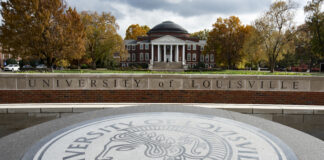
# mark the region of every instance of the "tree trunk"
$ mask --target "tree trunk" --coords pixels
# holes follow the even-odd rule
[[[275,69],[275,63],[276,65],[275,61],[271,61],[270,64],[270,72],[273,73],[274,73]]]
[[[51,57],[47,57],[47,66],[50,72],[53,72],[53,59]]]
[[[92,70],[96,70],[96,62],[94,60],[92,63]]]

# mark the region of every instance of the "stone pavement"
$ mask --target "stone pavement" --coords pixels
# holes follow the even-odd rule
[[[151,104],[125,103],[102,103],[80,104],[71,103],[69,104],[0,104],[0,137],[2,137],[25,128],[48,121],[86,112],[111,108],[118,108],[132,106],[146,106]],[[262,118],[289,126],[307,133],[324,140],[324,106],[294,105],[280,105],[236,104],[196,104],[171,104],[175,106],[181,106],[179,105],[219,109],[229,110]]]

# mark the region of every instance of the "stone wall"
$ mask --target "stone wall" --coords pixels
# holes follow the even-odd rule
[[[296,76],[250,76],[228,75],[154,75],[146,74],[142,75],[134,74],[0,74],[0,103],[63,103],[92,102],[94,103],[103,102],[107,103],[116,102],[161,103],[234,103],[257,104],[293,104],[324,105],[324,77]]]

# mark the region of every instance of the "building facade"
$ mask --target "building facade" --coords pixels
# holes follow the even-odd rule
[[[168,69],[167,67],[171,67],[170,69],[180,69],[195,68],[199,63],[204,65],[204,67],[209,68],[213,68],[215,63],[214,55],[210,54],[202,54],[206,44],[206,40],[200,40],[196,37],[190,37],[190,34],[183,28],[177,24],[170,21],[165,21],[151,29],[147,34],[147,36],[138,37],[137,40],[125,40],[125,46],[128,51],[128,58],[121,63],[123,67],[127,67],[133,64],[147,64],[150,69]]]

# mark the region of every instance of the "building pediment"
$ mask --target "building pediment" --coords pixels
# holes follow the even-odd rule
[[[183,44],[186,42],[178,38],[168,35],[165,36],[161,37],[157,39],[150,41],[154,44]]]

